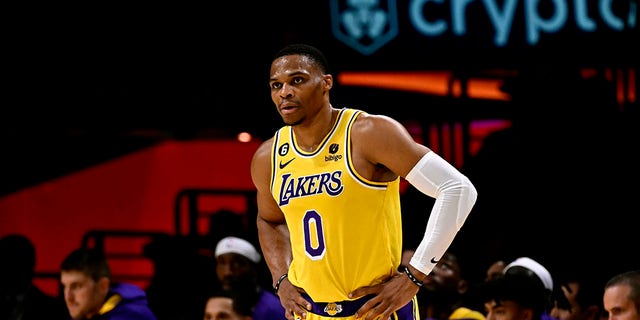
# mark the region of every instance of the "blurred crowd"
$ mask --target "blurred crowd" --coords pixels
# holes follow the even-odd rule
[[[17,233],[0,238],[0,319],[14,320],[49,319],[143,319],[147,320],[228,319],[283,320],[285,312],[272,288],[272,283],[258,245],[253,239],[245,234],[226,235],[217,239],[208,268],[185,254],[187,248],[175,244],[172,250],[167,243],[155,244],[147,249],[173,255],[164,259],[165,264],[171,261],[172,267],[160,266],[147,288],[113,280],[107,255],[99,249],[84,247],[74,248],[60,265],[60,294],[52,297],[34,285],[36,249],[28,238]],[[472,280],[467,271],[472,266],[468,259],[456,252],[453,246],[439,261],[418,292],[419,320],[469,319],[478,320],[567,320],[640,319],[640,270],[626,270],[600,277],[581,266],[574,266],[570,260],[563,270],[551,270],[532,257],[523,256],[509,261],[497,260],[487,267],[483,280]],[[405,248],[402,264],[406,264],[413,251]]]

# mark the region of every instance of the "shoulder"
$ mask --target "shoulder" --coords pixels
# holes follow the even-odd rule
[[[485,320],[485,316],[480,312],[463,307],[461,307],[457,309],[450,315],[449,319],[462,319]]]
[[[363,133],[374,134],[381,131],[385,132],[394,131],[403,131],[404,127],[401,123],[394,119],[388,116],[384,115],[374,114],[370,114],[365,112],[361,112],[357,117],[354,122],[352,130]]]
[[[121,307],[110,312],[105,314],[103,319],[107,320],[110,319],[119,319],[142,320],[157,320],[157,318],[153,312],[145,305],[135,304],[126,304]]]
[[[352,147],[351,152],[354,161],[360,160],[362,170],[356,168],[362,174],[366,171],[366,162],[374,165],[377,169],[381,166],[386,168],[397,175],[404,177],[429,149],[415,140],[404,126],[398,121],[386,115],[377,115],[364,113],[359,115],[354,122],[351,130],[350,137]],[[378,178],[387,181],[391,177]]]
[[[355,120],[351,129],[351,135],[352,141],[360,143],[371,144],[384,148],[398,146],[397,143],[413,143],[414,140],[404,126],[398,121],[386,115],[378,115],[365,113],[361,113]]]
[[[271,155],[271,151],[274,138],[271,138],[261,143],[256,150],[253,156],[252,162],[263,160],[269,160]]]
[[[264,191],[268,190],[268,184],[270,180],[271,164],[271,152],[272,146],[274,139],[272,138],[265,141],[258,147],[253,156],[251,160],[250,169],[252,179],[254,183],[258,189],[265,188]]]
[[[133,284],[127,283],[116,283],[112,285],[110,292],[120,295],[124,299],[143,298],[147,297],[145,291],[138,286]]]
[[[122,296],[122,300],[117,302],[116,303],[114,309],[104,314],[104,319],[119,319],[152,320],[157,320],[156,316],[149,307],[145,294],[139,287],[129,284],[119,285],[119,292]]]

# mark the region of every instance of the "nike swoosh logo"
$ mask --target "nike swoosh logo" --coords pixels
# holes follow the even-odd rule
[[[436,260],[434,256],[433,258],[431,258],[430,262],[434,264],[436,264],[440,261],[438,260]]]
[[[284,169],[288,164],[292,162],[295,158],[293,158],[284,163],[281,162],[283,161],[280,161],[279,166],[280,169]]]

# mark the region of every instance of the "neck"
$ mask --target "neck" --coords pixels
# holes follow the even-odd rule
[[[309,124],[305,125],[300,125],[294,126],[293,131],[295,135],[297,146],[308,152],[314,151],[330,131],[335,124],[339,111],[330,106],[320,112],[319,112]]]

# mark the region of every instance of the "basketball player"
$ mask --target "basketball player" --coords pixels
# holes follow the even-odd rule
[[[274,281],[274,287],[289,320],[306,319],[312,320],[339,317],[343,319],[383,319],[414,320],[419,318],[415,297],[422,282],[448,248],[475,203],[477,193],[471,182],[455,168],[425,146],[417,143],[400,123],[386,116],[368,114],[360,110],[332,107],[329,94],[334,81],[322,52],[308,45],[296,44],[281,49],[272,61],[269,80],[271,97],[285,125],[259,147],[251,162],[251,175],[257,190],[258,217],[257,222],[260,245]],[[397,271],[401,261],[402,241],[401,215],[399,201],[399,177],[403,177],[424,194],[436,198],[431,212],[425,212],[426,232],[408,267],[401,272]]]

